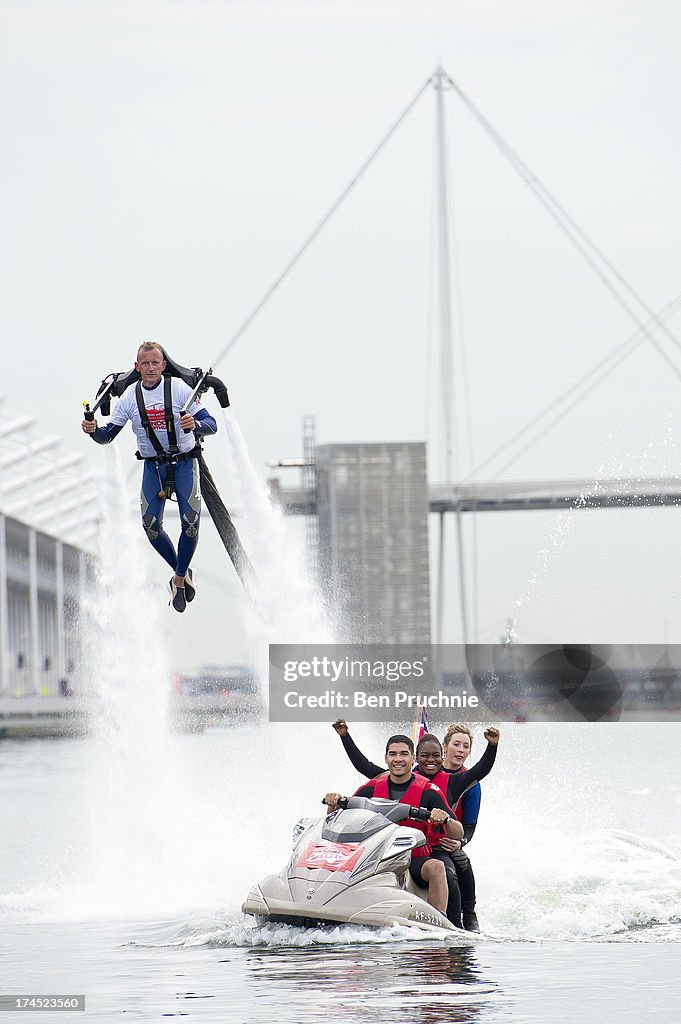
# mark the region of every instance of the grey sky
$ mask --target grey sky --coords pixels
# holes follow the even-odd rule
[[[127,367],[141,338],[159,339],[182,363],[206,364],[215,356],[438,61],[656,310],[681,292],[678,6],[671,2],[370,2],[119,2],[1,1],[3,286],[3,390],[12,408],[35,407],[42,429],[73,434],[72,447],[80,447],[80,404],[106,372]],[[300,415],[315,412],[321,442],[424,438],[428,428],[429,295],[431,286],[434,95],[428,93],[292,275],[217,371],[227,382],[255,463],[299,452]],[[448,96],[450,144],[475,453],[479,461],[633,330],[634,326],[568,244],[455,98]],[[529,588],[518,624],[523,640],[661,641],[666,619],[673,639],[680,564],[676,510],[633,513],[578,513],[567,532],[548,514],[487,516],[479,522],[480,623],[495,631]],[[647,342],[609,380],[510,470],[507,479],[677,472],[681,385]],[[208,642],[209,656],[225,660],[220,644]],[[664,338],[659,339],[681,367],[681,354]],[[206,633],[215,632],[216,609],[207,616]],[[541,588],[528,583],[542,564]],[[681,334],[681,316],[668,324]]]

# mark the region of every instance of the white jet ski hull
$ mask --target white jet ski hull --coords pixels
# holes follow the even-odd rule
[[[353,814],[371,818],[369,811],[339,811],[345,816],[329,826],[333,819],[308,820],[300,823],[289,863],[279,874],[270,876],[252,887],[242,907],[244,913],[254,915],[260,922],[269,921],[305,924],[348,924],[385,928],[397,925],[425,930],[456,931],[455,927],[447,918],[418,895],[404,887],[411,851],[425,842],[422,832],[387,821],[367,838],[351,842],[330,840],[328,828],[341,828],[348,815]],[[351,821],[349,836],[355,835]],[[372,805],[389,802],[373,800]]]

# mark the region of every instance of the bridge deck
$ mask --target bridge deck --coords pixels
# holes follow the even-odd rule
[[[649,506],[667,506],[681,504],[681,478],[666,477],[635,480],[618,479],[543,481],[520,481],[462,484],[453,485],[433,484],[429,485],[429,510],[433,513],[550,510],[576,508],[633,508]],[[270,490],[273,498],[288,515],[313,515],[317,512],[314,496],[303,487],[283,487],[275,480],[270,482]]]

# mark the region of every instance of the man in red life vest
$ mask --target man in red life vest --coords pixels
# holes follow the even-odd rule
[[[388,772],[371,780],[356,791],[356,796],[389,798],[409,805],[424,807],[430,811],[429,823],[409,822],[410,827],[420,828],[427,836],[434,825],[444,826],[445,834],[451,839],[460,840],[463,835],[463,828],[457,820],[439,788],[423,776],[413,775],[414,749],[411,739],[404,735],[394,735],[387,741],[385,761],[388,767]],[[410,872],[418,883],[427,885],[429,903],[442,913],[446,914],[448,898],[448,888],[445,867],[442,861],[431,857],[430,846],[425,846],[413,851]],[[324,799],[331,811],[335,810],[341,797],[339,793],[328,793]]]

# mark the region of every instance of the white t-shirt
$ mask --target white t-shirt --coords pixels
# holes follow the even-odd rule
[[[154,456],[156,452],[141,422],[135,394],[137,383],[129,386],[123,394],[114,409],[111,421],[114,425],[123,426],[129,419],[136,437],[140,454],[145,457]],[[165,422],[164,378],[152,390],[142,386],[141,390],[151,427],[166,451],[170,448]],[[188,385],[179,378],[171,377],[172,403],[178,447],[182,453],[192,450],[197,443],[193,431],[185,434],[179,423],[180,412],[192,392]],[[197,398],[189,409],[190,415],[195,415],[203,407]]]

